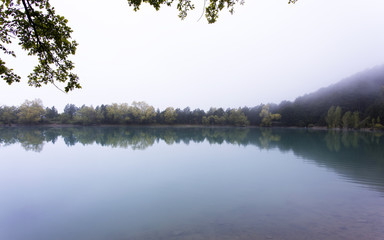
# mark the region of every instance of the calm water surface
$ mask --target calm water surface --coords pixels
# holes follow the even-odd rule
[[[157,239],[285,239],[289,240],[314,239],[340,240],[369,239],[384,240],[384,135],[376,133],[338,132],[298,130],[223,128],[126,128],[122,127],[46,128],[0,128],[0,240],[106,240]]]

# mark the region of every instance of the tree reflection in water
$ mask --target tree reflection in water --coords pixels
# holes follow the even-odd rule
[[[6,146],[18,143],[26,150],[38,152],[42,151],[45,143],[55,143],[61,138],[68,147],[78,144],[87,145],[95,144],[107,147],[118,148],[129,148],[135,150],[144,150],[161,141],[167,144],[183,144],[208,142],[210,144],[230,144],[242,146],[253,146],[263,149],[269,149],[276,148],[282,152],[291,151],[297,156],[315,164],[331,169],[352,181],[368,185],[383,193],[384,173],[384,134],[380,132],[327,131],[300,129],[242,128],[233,128],[165,127],[38,127],[1,127],[0,132],[0,146]]]

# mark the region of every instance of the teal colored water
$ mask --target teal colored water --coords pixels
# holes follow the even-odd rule
[[[55,128],[21,128],[0,128],[0,240],[75,240],[188,239],[274,239],[295,240],[308,239],[347,240],[362,239],[384,240],[384,135],[379,133],[319,131],[284,129],[208,128],[103,127]]]

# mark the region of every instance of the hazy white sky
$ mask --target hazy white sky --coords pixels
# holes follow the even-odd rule
[[[163,7],[158,13],[150,7],[143,6],[140,11],[134,12],[128,5],[126,0],[103,1],[99,0],[50,0],[58,13],[66,17],[74,31],[73,37],[79,44],[77,54],[73,58],[83,89],[66,94],[49,85],[39,89],[28,87],[26,77],[22,82],[8,86],[4,81],[0,81],[0,105],[19,105],[26,99],[41,98],[45,106],[56,106],[60,112],[67,103],[94,105],[142,101],[161,109],[170,106],[183,108],[188,106],[192,108],[227,107],[253,106],[271,102],[278,103],[284,100],[292,100],[296,97],[329,85],[357,72],[384,63],[384,0],[300,0],[294,5],[287,5],[288,0],[246,0],[245,5],[236,7],[234,16],[222,11],[217,23],[209,25],[203,18],[198,22],[203,6],[203,0],[195,0],[196,9],[183,22],[177,17],[178,13],[175,8]],[[33,69],[34,58],[24,56],[24,52],[19,52],[17,59],[7,60],[20,75],[25,76]]]

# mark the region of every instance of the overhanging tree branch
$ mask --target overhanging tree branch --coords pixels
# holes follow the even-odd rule
[[[33,10],[33,9],[28,0],[27,0],[28,4],[28,7],[27,5],[25,1],[26,0],[22,0],[23,5],[25,10],[25,12],[27,16],[28,20],[34,31],[37,43],[41,48],[42,44],[41,44],[39,36],[37,32],[36,26],[32,18],[28,8],[30,8],[32,12]]]
[[[0,25],[1,23],[0,42],[7,44],[11,43],[10,35],[14,35],[19,40],[19,44],[29,55],[37,57],[37,64],[32,72],[28,77],[28,84],[36,87],[40,87],[49,83],[58,88],[57,82],[66,83],[64,89],[66,93],[76,88],[81,88],[77,75],[71,72],[74,68],[74,64],[68,58],[76,52],[77,43],[71,39],[72,29],[67,25],[68,21],[63,17],[56,14],[54,8],[49,4],[49,0],[0,0]],[[20,77],[14,74],[12,69],[7,68],[4,61],[0,61],[0,77],[7,81],[8,85],[19,81]],[[1,49],[6,53],[13,53],[0,44]]]

